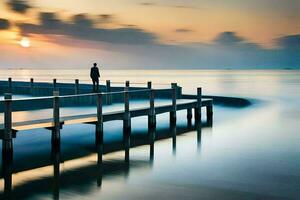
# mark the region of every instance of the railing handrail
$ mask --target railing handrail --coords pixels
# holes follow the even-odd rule
[[[167,88],[163,89],[145,89],[124,91],[107,92],[89,93],[83,94],[65,95],[61,95],[57,97],[62,98],[72,98],[90,96],[96,96],[99,94],[103,95],[104,96],[108,95],[112,95],[128,93],[130,94],[135,93],[145,92],[156,91],[170,91],[174,89],[172,88]],[[29,97],[14,99],[6,99],[0,100],[0,104],[2,102],[12,101],[13,102],[27,101],[40,100],[48,100],[58,96],[46,96],[44,97]]]
[[[52,79],[49,80],[48,78],[42,79],[44,78],[37,78],[39,79],[34,79],[36,82],[36,80],[43,81],[39,83],[48,84],[53,84]],[[147,82],[130,82],[130,84],[137,85],[147,85]],[[27,78],[19,78],[14,81],[20,82],[28,82],[29,85],[31,83],[25,80],[27,80]],[[65,81],[74,81],[77,79],[65,78],[61,78],[63,79],[58,79],[56,80]],[[112,81],[110,82],[114,84],[118,84],[120,85],[125,83],[126,82],[118,81]],[[169,83],[156,83],[154,82],[151,84],[156,85],[169,85]],[[84,84],[89,84],[84,82],[89,82],[92,80],[88,79],[80,79],[80,81],[84,81],[83,85]],[[56,84],[71,84],[74,82],[59,82]],[[1,77],[0,81],[7,82],[7,79],[2,79]],[[106,80],[99,80],[99,82],[101,82],[105,83]],[[21,87],[23,86],[19,86],[17,87]],[[24,87],[29,87],[27,86],[26,86]]]

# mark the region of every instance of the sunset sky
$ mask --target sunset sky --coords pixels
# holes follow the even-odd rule
[[[132,0],[116,0],[110,1],[93,0],[0,0],[0,68],[24,68],[28,67],[41,68],[84,68],[94,62],[99,62],[105,68],[194,68],[300,68],[300,0],[294,0],[150,0],[146,1]]]

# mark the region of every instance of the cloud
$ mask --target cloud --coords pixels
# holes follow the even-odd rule
[[[141,29],[131,27],[111,29],[103,28],[98,28],[94,26],[94,21],[86,14],[81,14],[72,16],[71,21],[67,22],[60,20],[56,13],[40,13],[40,24],[21,23],[19,26],[23,35],[33,34],[54,35],[61,35],[75,38],[85,40],[90,40],[95,41],[112,43],[131,44],[155,44],[157,37],[152,33],[147,32]]]
[[[175,32],[180,33],[194,32],[192,31],[194,30],[183,28],[179,28],[175,30]]]
[[[97,22],[102,23],[110,23],[114,21],[114,16],[110,14],[103,14],[99,15],[99,20],[98,18]]]
[[[0,30],[4,30],[9,29],[10,25],[10,22],[6,19],[0,18]]]
[[[75,15],[72,17],[73,23],[77,26],[84,28],[91,28],[95,25],[94,24],[93,20],[89,19],[89,17],[85,14],[78,14],[76,15]]]
[[[172,4],[165,4],[161,3],[147,2],[143,2],[138,5],[147,6],[154,6],[169,7],[173,8],[186,9],[199,9],[199,8],[195,6],[180,5],[174,4],[176,5]]]
[[[22,0],[8,0],[7,4],[10,8],[12,10],[19,13],[23,14],[27,12],[27,10],[31,8],[31,7],[28,3],[28,1]]]
[[[141,3],[140,4],[140,5],[147,6],[153,6],[157,4],[150,2],[143,2]]]
[[[281,48],[288,49],[299,49],[300,51],[300,34],[296,34],[298,35],[289,35],[281,37],[276,39],[277,43]]]
[[[245,41],[245,39],[239,36],[234,32],[223,32],[221,33],[215,38],[214,42],[217,44],[228,46],[239,44]]]

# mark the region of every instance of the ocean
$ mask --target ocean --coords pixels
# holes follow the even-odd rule
[[[130,80],[133,86],[146,86],[146,81],[153,81],[154,88],[161,88],[170,87],[170,83],[177,82],[183,89],[183,93],[196,94],[196,87],[202,87],[203,94],[240,97],[246,98],[253,102],[251,106],[241,108],[218,106],[214,106],[214,120],[213,127],[204,127],[200,133],[195,130],[191,130],[177,136],[175,148],[171,139],[160,140],[155,143],[155,152],[153,160],[149,160],[149,145],[144,145],[130,149],[130,166],[124,164],[124,151],[106,154],[103,158],[103,168],[100,176],[97,164],[97,155],[93,152],[94,138],[94,127],[90,125],[70,125],[62,130],[62,143],[60,171],[59,181],[53,174],[53,165],[43,163],[51,163],[50,150],[50,133],[46,130],[38,130],[26,131],[15,139],[14,146],[14,168],[19,170],[13,176],[13,192],[16,199],[126,199],[130,200],[141,199],[300,199],[300,150],[299,146],[300,138],[300,70],[105,70],[101,71],[101,85],[107,80],[111,80],[113,85],[124,85],[125,80]],[[36,81],[51,82],[53,78],[57,78],[59,82],[73,82],[77,78],[83,83],[89,83],[89,69],[83,70],[30,70],[21,69],[17,70],[0,70],[0,79],[4,80],[11,76],[15,80],[28,80],[33,77]],[[104,126],[105,133],[104,140],[106,144],[121,141],[122,133],[122,122],[106,122]],[[147,129],[147,120],[144,116],[132,121],[133,134],[138,138],[145,136]],[[157,122],[158,132],[167,132],[169,124],[168,114],[158,115]],[[186,112],[178,112],[178,129],[183,129],[186,125]],[[20,113],[22,118],[29,118],[33,115],[43,115],[42,111]],[[93,108],[70,108],[70,113]],[[0,179],[0,188],[3,192],[3,179]]]

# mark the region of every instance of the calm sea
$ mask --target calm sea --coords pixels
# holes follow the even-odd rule
[[[132,149],[130,153],[131,162],[129,167],[123,164],[124,152],[116,152],[105,155],[103,169],[100,176],[97,165],[97,155],[93,154],[94,136],[94,127],[90,125],[78,125],[66,126],[62,131],[62,148],[60,170],[60,177],[54,177],[53,166],[43,164],[51,161],[50,152],[50,135],[48,130],[42,130],[26,131],[15,139],[14,168],[20,171],[12,176],[15,199],[126,199],[130,200],[141,199],[274,199],[300,199],[300,144],[300,71],[294,70],[279,71],[265,70],[115,70],[103,70],[101,74],[102,83],[108,79],[117,85],[129,80],[135,85],[146,85],[146,81],[153,81],[155,87],[169,87],[169,83],[176,82],[183,87],[183,93],[195,93],[197,87],[202,86],[204,94],[244,97],[252,100],[253,105],[245,108],[233,108],[218,106],[214,106],[214,123],[212,128],[203,128],[199,137],[199,131],[189,131],[178,136],[176,142],[176,149],[172,144],[172,139],[160,140],[155,143],[155,152],[153,161],[149,160],[149,145],[141,146]],[[89,74],[88,70],[0,70],[0,79],[6,79],[11,76],[16,80],[28,80],[33,77],[36,81],[50,82],[53,77],[62,82],[72,82],[77,78],[86,83],[89,82]],[[121,141],[122,122],[109,122],[104,125],[106,143]],[[137,138],[146,136],[147,118],[138,118],[132,122],[133,132]],[[168,114],[158,116],[158,131],[163,132],[168,131]],[[186,112],[180,112],[178,118],[178,128],[184,129],[186,125]],[[37,110],[35,113],[25,112],[21,117],[29,117],[40,114]],[[75,107],[68,112],[80,112]],[[0,183],[0,190],[3,190],[3,179]]]

